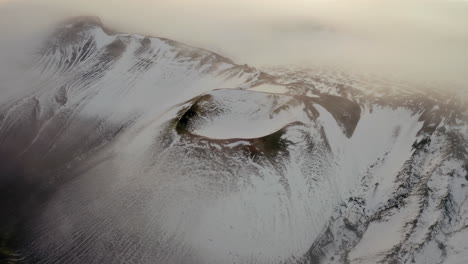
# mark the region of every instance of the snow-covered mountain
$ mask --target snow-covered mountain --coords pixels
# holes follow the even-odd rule
[[[271,68],[262,70],[234,62],[217,54],[166,39],[115,33],[105,28],[97,18],[75,18],[62,24],[41,48],[22,78],[6,82],[15,92],[4,93],[0,100],[0,204],[4,214],[1,221],[1,258],[20,263],[468,263],[468,114],[465,101],[457,96],[399,81],[322,69]]]

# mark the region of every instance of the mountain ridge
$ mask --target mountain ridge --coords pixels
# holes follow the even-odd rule
[[[467,158],[468,116],[465,107],[448,96],[403,88],[396,82],[353,76],[339,71],[283,69],[260,70],[246,65],[239,65],[220,55],[165,39],[109,31],[97,18],[81,17],[64,22],[42,48],[23,78],[12,83],[23,89],[0,105],[0,139],[1,207],[11,215],[2,222],[2,241],[11,246],[7,258],[26,263],[70,262],[74,263],[362,263],[461,263],[467,258],[463,245],[468,219]]]

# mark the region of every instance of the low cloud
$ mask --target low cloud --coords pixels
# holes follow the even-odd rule
[[[235,1],[193,0],[137,0],[65,1],[53,0],[31,1],[10,0],[0,2],[0,31],[3,37],[12,41],[4,41],[3,46],[18,47],[15,43],[20,39],[22,43],[34,44],[53,24],[70,16],[89,15],[99,16],[106,25],[120,31],[165,37],[215,51],[233,59],[237,62],[251,64],[255,66],[295,64],[306,66],[313,65],[335,65],[385,73],[396,74],[418,79],[451,82],[462,88],[468,81],[468,3],[455,1],[391,1],[297,0],[286,1],[272,0],[239,0]]]

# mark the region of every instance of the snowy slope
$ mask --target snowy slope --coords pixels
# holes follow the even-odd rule
[[[245,65],[239,65],[217,54],[161,38],[116,33],[106,29],[96,18],[77,18],[63,23],[44,45],[22,79],[7,82],[19,89],[0,98],[0,140],[1,206],[9,215],[0,222],[3,245],[1,257],[24,263],[398,263],[465,263],[467,258],[468,188],[468,121],[466,107],[454,97],[410,88],[401,83],[319,70],[273,69],[264,71]]]

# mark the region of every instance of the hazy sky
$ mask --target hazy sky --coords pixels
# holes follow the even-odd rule
[[[461,1],[442,1],[331,0],[232,0],[85,0],[75,1],[53,0],[0,0],[0,29],[3,35],[17,35],[21,32],[31,35],[50,24],[70,16],[83,15],[97,15],[107,25],[121,31],[166,37],[215,51],[231,58],[237,62],[259,65],[296,64],[337,64],[355,67],[360,66],[373,70],[388,69],[392,71],[418,76],[463,81],[468,74],[467,68],[468,54],[468,3]]]

